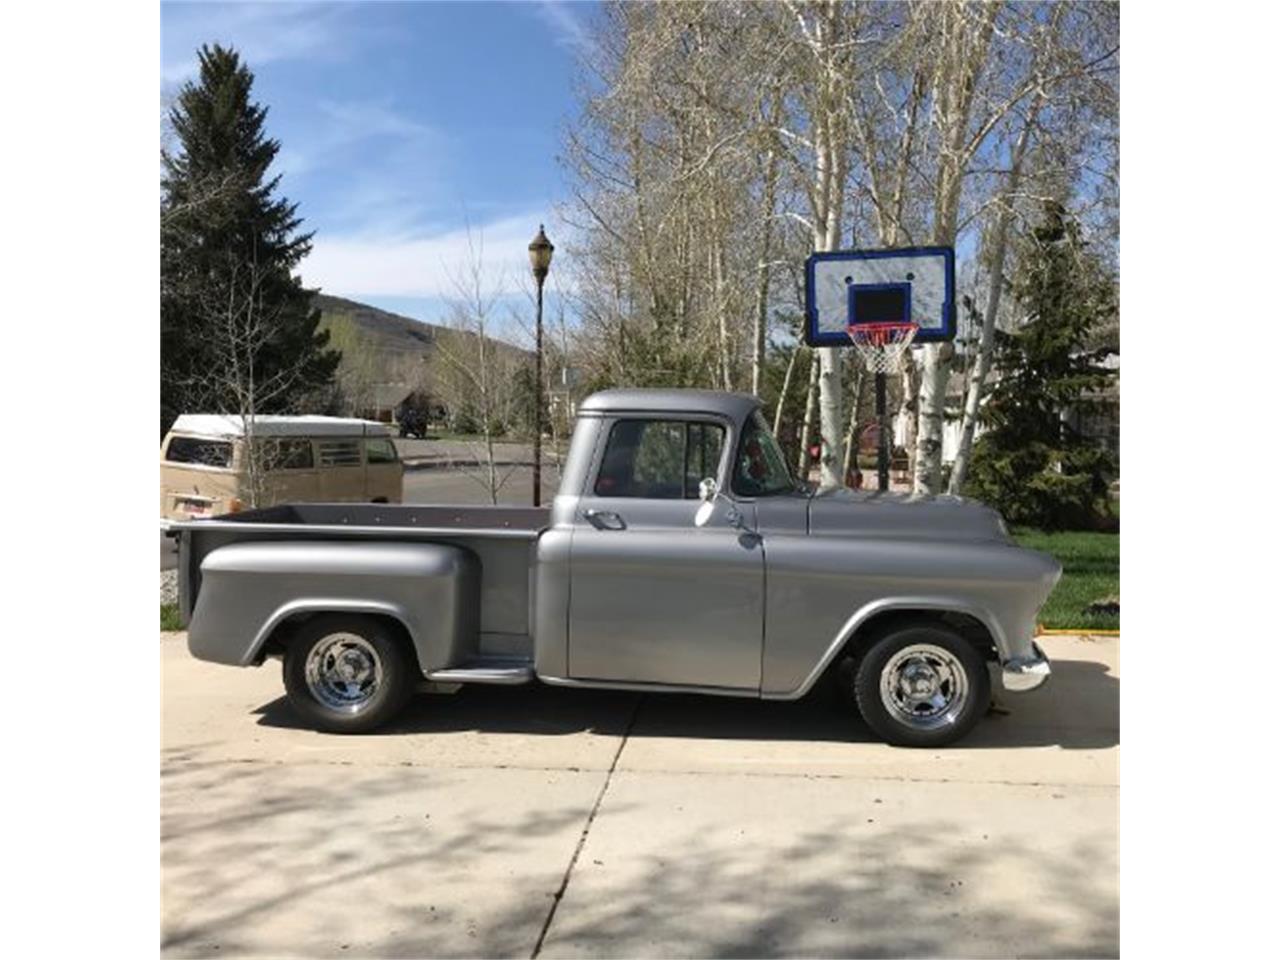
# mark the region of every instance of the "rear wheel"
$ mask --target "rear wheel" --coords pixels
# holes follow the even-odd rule
[[[892,745],[934,747],[951,743],[969,732],[990,703],[990,676],[983,656],[968,640],[946,627],[931,624],[904,627],[888,633],[872,645],[859,664],[854,679],[854,690],[859,710],[870,727]]]
[[[370,617],[337,614],[318,617],[305,623],[292,637],[285,652],[283,672],[285,686],[292,708],[311,725],[323,731],[343,733],[368,732],[388,722],[405,706],[414,689],[417,667],[398,635],[384,622]]]

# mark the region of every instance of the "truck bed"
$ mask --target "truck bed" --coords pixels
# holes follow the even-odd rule
[[[453,544],[471,551],[480,563],[480,651],[499,656],[528,656],[529,647],[533,577],[538,535],[549,525],[550,509],[497,506],[401,505],[363,504],[306,504],[284,505],[176,524],[171,529],[182,533],[178,565],[185,622],[193,613],[189,605],[199,594],[202,562],[210,552],[232,543],[305,541],[309,540],[348,541],[440,542]]]

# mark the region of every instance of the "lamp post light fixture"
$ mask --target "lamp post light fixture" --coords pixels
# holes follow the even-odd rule
[[[540,223],[539,232],[528,247],[530,261],[537,288],[536,311],[535,382],[534,445],[533,457],[532,503],[536,508],[541,502],[541,484],[543,396],[543,285],[548,274],[555,247],[545,235],[544,228]]]

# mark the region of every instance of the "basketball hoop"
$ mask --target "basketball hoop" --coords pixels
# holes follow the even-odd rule
[[[901,369],[902,359],[920,327],[915,322],[898,322],[883,322],[852,324],[847,327],[847,334],[869,372],[880,374],[894,373]]]

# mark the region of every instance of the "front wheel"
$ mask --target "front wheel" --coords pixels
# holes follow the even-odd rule
[[[340,733],[364,733],[383,725],[399,713],[412,695],[417,667],[400,638],[382,621],[362,615],[323,615],[305,623],[290,640],[284,655],[283,678],[290,703],[302,718],[319,730]]]
[[[962,636],[942,626],[922,625],[896,629],[873,644],[861,661],[854,678],[854,690],[859,710],[869,726],[889,743],[902,746],[935,747],[951,743],[968,733],[990,704],[990,678],[984,656]]]

